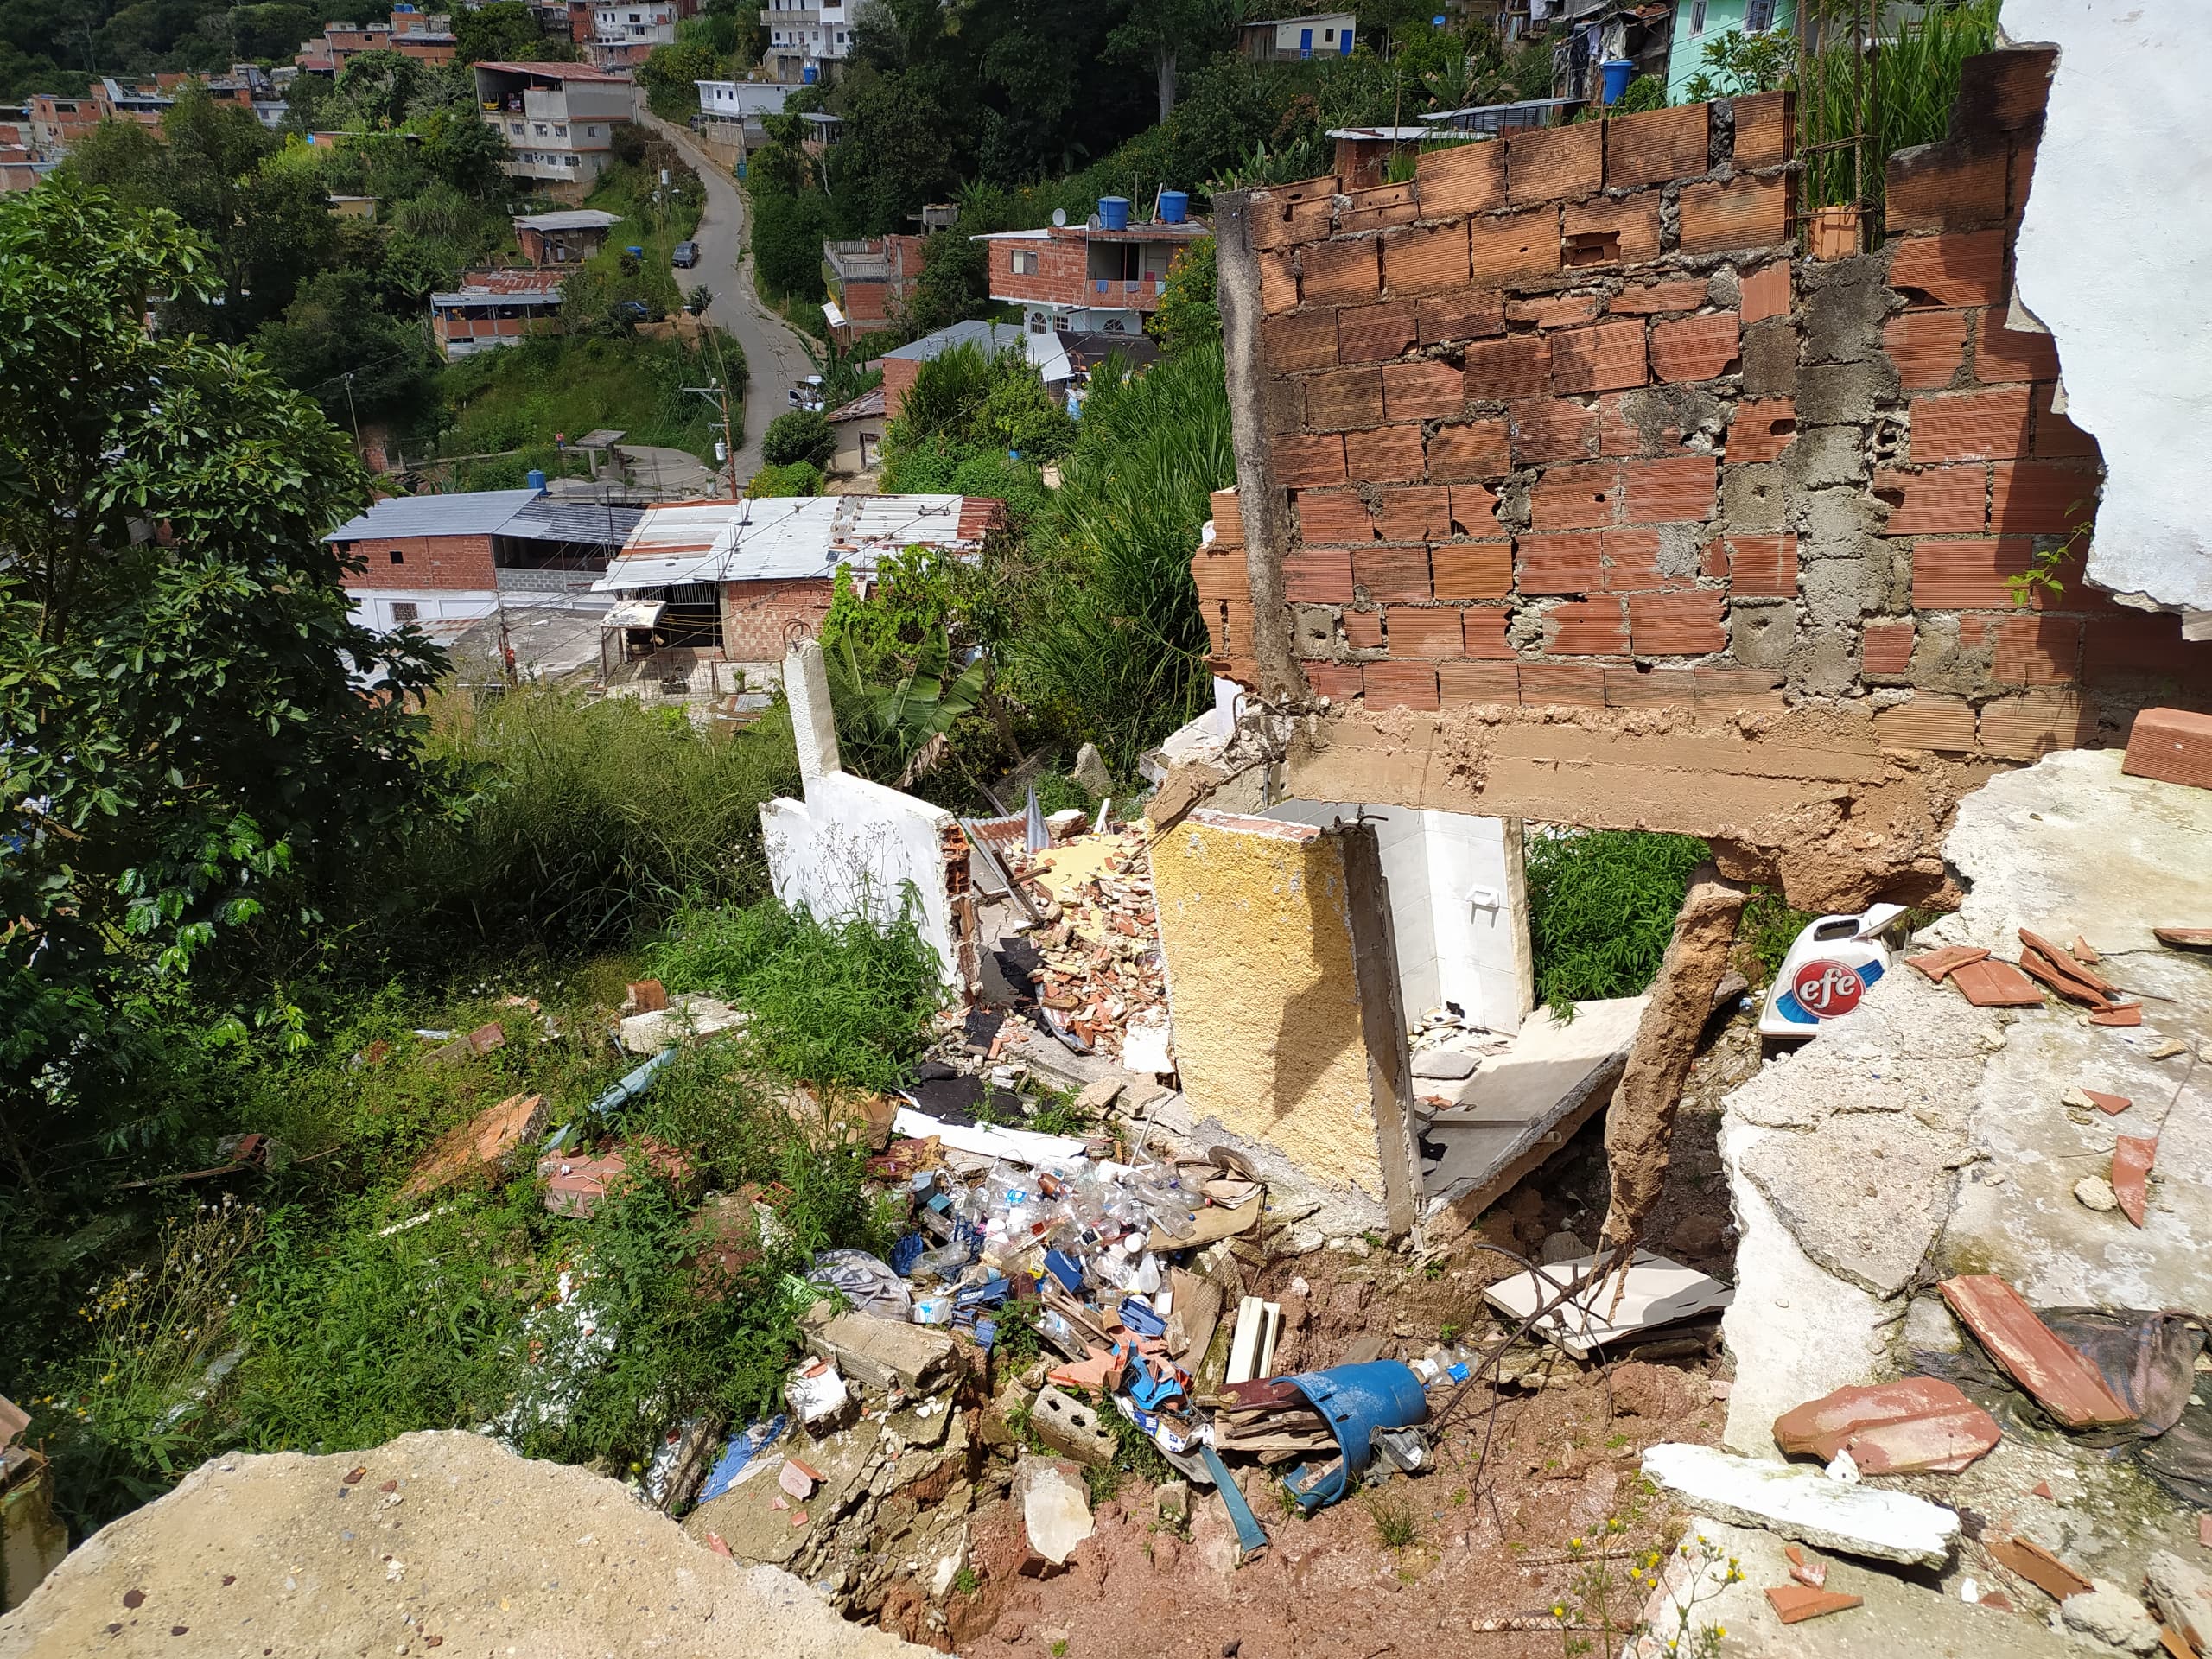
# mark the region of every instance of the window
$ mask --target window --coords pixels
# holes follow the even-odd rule
[[[1020,276],[1033,276],[1038,273],[1039,264],[1038,253],[1031,250],[1015,249],[1012,255],[1012,268],[1014,274]]]
[[[1775,21],[1776,0],[1747,0],[1745,20],[1745,29],[1750,33],[1762,33],[1772,29]]]
[[[523,124],[518,123],[512,123],[509,130],[512,136],[520,137],[524,134],[524,127]]]
[[[389,550],[389,563],[395,566],[404,564],[404,555],[402,550],[395,548]]]
[[[1707,12],[1707,0],[1693,0],[1690,11],[1689,32],[1692,36],[1701,35],[1705,29]]]
[[[568,168],[574,168],[577,167],[579,163],[578,157],[573,153],[569,153],[563,157],[563,165]]]
[[[392,624],[395,627],[416,622],[419,615],[419,608],[416,602],[396,601],[391,604],[391,609]]]
[[[535,136],[542,138],[548,136],[548,124],[543,123],[533,124]]]
[[[1333,44],[1336,38],[1336,31],[1332,29],[1328,29],[1324,30],[1324,38],[1325,43]]]
[[[1028,332],[1034,334],[1043,334],[1048,332],[1048,327],[1046,314],[1032,312],[1029,315],[1027,321]]]
[[[563,124],[556,124],[554,129],[554,136],[557,137],[565,138],[569,136],[569,130],[567,125]]]
[[[586,130],[587,137],[595,138],[600,136],[600,128],[595,124],[587,126]]]

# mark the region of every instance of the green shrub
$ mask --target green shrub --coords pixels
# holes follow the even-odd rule
[[[762,459],[772,467],[785,467],[798,463],[810,464],[818,469],[826,467],[836,451],[836,437],[825,416],[818,410],[793,409],[772,418],[762,435]]]
[[[747,495],[754,499],[811,497],[822,494],[826,478],[820,466],[804,461],[779,466],[763,466],[747,484]]]
[[[1656,975],[1693,870],[1709,855],[1705,843],[1689,836],[1624,831],[1568,831],[1530,835],[1526,856],[1530,936],[1538,1000],[1562,1018],[1570,1017],[1574,1001],[1635,996],[1647,989]]]

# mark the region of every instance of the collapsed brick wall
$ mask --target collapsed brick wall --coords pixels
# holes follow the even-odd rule
[[[2080,576],[2101,470],[2094,442],[2054,406],[2059,360],[2049,334],[2011,327],[2011,246],[2028,192],[2052,54],[2031,48],[1971,60],[1949,141],[1891,158],[1884,248],[1834,262],[1796,257],[1795,113],[1784,92],[1544,130],[1421,155],[1411,181],[1342,192],[1335,176],[1252,194],[1244,217],[1258,268],[1257,404],[1239,412],[1264,434],[1264,466],[1240,469],[1240,487],[1279,491],[1279,586],[1306,691],[1370,709],[1503,703],[1730,712],[1840,699],[1872,715],[1882,745],[2018,759],[2123,734],[2133,709],[2151,700],[2212,708],[2212,644],[2184,644],[2177,617],[2123,607]],[[1217,538],[1193,562],[1219,672],[1256,684],[1253,571],[1233,499],[1217,498]],[[2013,587],[2044,550],[2062,551],[2057,586]]]

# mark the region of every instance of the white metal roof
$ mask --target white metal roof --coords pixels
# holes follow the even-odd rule
[[[492,535],[539,495],[537,490],[524,489],[388,498],[333,531],[325,539],[334,543],[445,535]]]
[[[648,509],[594,590],[616,591],[738,581],[831,576],[841,564],[870,574],[882,554],[917,544],[957,547],[979,544],[992,504],[948,493],[769,499],[668,505]]]
[[[516,217],[513,221],[518,226],[540,231],[555,231],[608,228],[621,221],[621,216],[601,210],[571,209]]]

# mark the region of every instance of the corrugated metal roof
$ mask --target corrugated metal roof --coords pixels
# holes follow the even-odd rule
[[[626,542],[645,513],[642,508],[591,500],[588,498],[547,495],[532,499],[501,525],[497,533],[509,537],[619,548]]]
[[[621,221],[621,216],[601,210],[571,209],[514,217],[513,222],[518,226],[541,231],[551,231],[607,228]]]
[[[329,534],[326,541],[346,542],[445,535],[488,535],[497,531],[524,505],[538,498],[536,490],[525,489],[388,498]]]
[[[883,553],[918,544],[958,548],[978,546],[1003,507],[997,500],[952,495],[910,494],[771,499],[731,502],[681,504],[647,509],[621,553],[594,588],[614,592],[694,583],[830,576],[841,564],[871,574]]]

